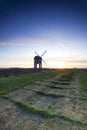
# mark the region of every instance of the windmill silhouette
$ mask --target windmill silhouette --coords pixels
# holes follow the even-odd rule
[[[46,62],[42,59],[43,55],[48,51],[45,50],[40,57],[39,54],[35,51],[36,56],[34,58],[34,68],[37,69],[38,68],[37,64],[38,66],[39,64],[39,69],[43,68],[42,67],[42,60],[46,65]]]

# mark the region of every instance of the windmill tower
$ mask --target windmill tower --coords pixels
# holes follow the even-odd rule
[[[35,51],[36,56],[34,58],[34,68],[37,69],[38,68],[37,65],[39,65],[39,69],[43,68],[42,67],[42,60],[46,65],[46,62],[42,59],[43,55],[48,51],[45,50],[40,57],[39,54],[36,52]]]

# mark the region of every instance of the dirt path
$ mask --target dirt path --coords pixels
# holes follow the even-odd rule
[[[0,130],[65,130],[87,130],[87,124],[86,126],[87,120],[87,101],[83,100],[81,100],[80,87],[78,80],[78,77],[75,75],[72,77],[66,74],[62,74],[60,75],[40,81],[36,82],[33,84],[25,87],[19,90],[16,90],[4,96],[8,96],[9,98],[10,99],[6,99],[2,97],[0,97]],[[11,100],[23,102],[27,105],[33,106],[36,110],[46,110],[44,111],[55,113],[55,115],[58,115],[52,118],[48,117],[48,118],[42,116],[31,111],[27,111],[26,109],[23,109],[16,104],[11,101]]]

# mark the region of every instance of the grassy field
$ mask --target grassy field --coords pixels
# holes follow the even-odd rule
[[[79,79],[81,87],[81,90],[83,98],[87,98],[87,72],[80,71],[79,74]]]
[[[1,78],[0,81],[0,112],[1,110],[0,117],[0,123],[1,121],[0,127],[3,129],[8,128],[6,129],[19,130],[49,130],[64,130],[62,129],[69,130],[86,130],[87,126],[87,73],[81,70],[73,69],[68,71],[61,70],[63,71],[52,71],[52,70],[45,72],[32,74],[23,76],[19,76],[6,78]]]
[[[47,71],[49,72],[37,73],[33,74],[24,76],[8,77],[9,78],[0,78],[0,94],[4,94],[13,90],[18,89],[27,85],[34,83],[36,81],[41,80],[46,78],[47,79],[49,77],[57,74],[61,72],[57,71]]]

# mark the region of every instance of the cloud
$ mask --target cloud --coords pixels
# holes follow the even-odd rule
[[[56,47],[57,46],[56,50],[57,49],[61,48],[65,48],[65,45],[61,42],[59,38],[51,38],[53,37],[49,38],[45,38],[33,37],[28,37],[30,38],[26,37],[22,38],[24,37],[20,38],[18,38],[12,39],[8,41],[4,41],[2,42],[1,40],[0,45],[0,47],[28,47],[32,49],[40,51],[42,47],[42,51],[46,50],[46,49],[50,50],[52,47],[52,49]]]

